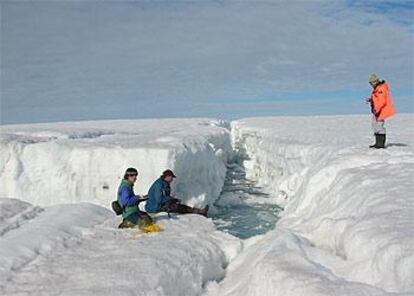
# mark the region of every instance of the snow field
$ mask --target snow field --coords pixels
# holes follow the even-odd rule
[[[389,147],[385,150],[371,150],[366,147],[371,143],[370,120],[367,116],[354,116],[254,118],[233,122],[231,134],[227,123],[208,119],[123,121],[48,124],[28,126],[3,126],[1,134],[0,196],[15,196],[21,200],[2,199],[0,203],[0,295],[91,295],[221,295],[410,295],[414,293],[414,218],[413,184],[414,168],[413,115],[400,115],[387,122]],[[174,189],[179,197],[192,204],[199,205],[210,203],[218,196],[224,183],[227,161],[232,154],[231,140],[236,149],[247,157],[244,166],[248,176],[267,191],[270,197],[262,197],[261,203],[278,203],[285,208],[275,229],[263,235],[241,240],[216,230],[211,220],[192,215],[169,218],[160,215],[157,222],[165,229],[159,234],[141,235],[133,230],[116,230],[120,219],[104,208],[115,196],[115,191],[124,169],[118,166],[136,166],[142,172],[135,191],[143,193],[164,168],[171,167],[179,176]],[[71,205],[44,206],[58,203],[78,203]],[[233,194],[231,200],[223,203],[238,203]],[[78,201],[87,201],[98,205],[82,203]]]

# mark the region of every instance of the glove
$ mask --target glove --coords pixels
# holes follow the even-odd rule
[[[148,200],[148,197],[144,197],[137,195],[136,196],[138,200],[138,204],[144,201]]]

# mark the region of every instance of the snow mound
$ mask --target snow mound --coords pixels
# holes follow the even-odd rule
[[[225,178],[227,154],[231,149],[229,129],[226,123],[217,120],[199,119],[167,119],[163,120],[129,120],[78,122],[26,125],[14,125],[2,126],[0,134],[0,197],[12,196],[39,205],[51,205],[65,203],[90,202],[107,207],[115,197],[117,187],[127,167],[136,167],[140,172],[139,180],[135,189],[137,193],[146,194],[149,187],[165,168],[172,168],[178,177],[174,189],[179,197],[190,204],[200,206],[212,202],[218,197]]]
[[[285,208],[275,230],[249,242],[242,253],[230,264],[227,277],[219,284],[209,286],[210,295],[383,295],[395,293],[414,293],[414,198],[413,193],[414,160],[413,115],[401,115],[388,122],[388,150],[372,150],[367,148],[371,140],[368,117],[358,116],[275,118],[255,118],[233,122],[233,140],[238,148],[250,158],[244,163],[251,178],[256,178]]]
[[[137,230],[117,230],[118,219],[105,208],[90,204],[77,204],[53,206],[44,208],[36,215],[29,217],[31,223],[22,223],[0,236],[0,295],[7,295],[178,295],[200,295],[206,282],[222,280],[227,263],[236,255],[240,248],[239,240],[229,235],[216,231],[212,222],[202,217],[191,215],[175,217],[169,219],[164,216],[158,217],[158,222],[165,231],[158,233],[144,235]],[[12,217],[18,215],[22,216],[30,208],[34,208],[30,204],[14,199],[0,199],[0,213],[9,212],[7,219],[1,221],[2,225],[13,224]],[[13,208],[13,214],[8,210]]]
[[[103,208],[89,204],[75,205],[64,205],[55,206],[46,210],[15,199],[0,199],[1,232],[0,239],[0,286],[3,287],[6,283],[10,282],[12,277],[28,264],[42,256],[45,256],[59,247],[65,247],[70,241],[80,237],[85,229],[102,222],[106,219],[111,216],[110,212]]]

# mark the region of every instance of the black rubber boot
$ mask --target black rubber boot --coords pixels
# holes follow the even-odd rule
[[[203,210],[203,214],[205,217],[209,217],[208,216],[209,205],[206,205]]]
[[[197,214],[203,215],[203,216],[207,217],[208,215],[209,205],[207,205],[202,209],[195,209]]]
[[[379,143],[379,134],[374,134],[375,136],[375,144],[369,146],[369,148],[377,148],[377,147]]]
[[[122,219],[124,220],[120,223],[122,224],[119,224],[118,228],[122,229],[127,228],[132,228],[136,226],[136,225],[129,221],[125,219]]]
[[[190,213],[194,213],[194,208],[192,208],[192,207],[182,204],[177,203],[172,206],[170,211],[173,212],[184,214]]]
[[[386,134],[378,134],[378,142],[375,148],[380,149],[384,149],[385,147],[386,138]]]

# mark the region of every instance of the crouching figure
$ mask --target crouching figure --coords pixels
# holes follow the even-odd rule
[[[120,185],[118,189],[117,201],[119,206],[122,213],[123,220],[119,227],[120,228],[129,228],[138,227],[145,231],[148,227],[152,225],[152,219],[146,212],[140,211],[139,207],[139,203],[147,199],[145,199],[135,194],[133,188],[138,176],[138,171],[134,168],[128,168],[125,173]]]
[[[149,190],[148,195],[148,199],[145,206],[145,210],[149,213],[156,213],[160,212],[175,213],[186,214],[190,213],[199,214],[207,217],[209,207],[208,205],[202,209],[192,207],[182,204],[180,200],[172,196],[171,195],[171,189],[170,184],[176,177],[171,170],[165,170],[162,174],[152,185]]]

